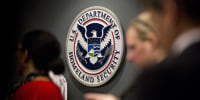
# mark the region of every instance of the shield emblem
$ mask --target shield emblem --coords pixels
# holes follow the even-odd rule
[[[92,57],[96,57],[100,52],[100,38],[89,38],[88,41],[88,55],[90,55]]]

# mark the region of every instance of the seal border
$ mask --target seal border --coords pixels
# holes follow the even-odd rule
[[[68,67],[70,70],[70,72],[72,75],[76,80],[77,81],[83,85],[85,86],[92,87],[97,87],[103,85],[107,83],[114,77],[118,70],[120,66],[123,62],[121,62],[124,57],[125,54],[124,53],[125,48],[124,43],[124,33],[123,33],[121,25],[118,18],[114,12],[105,7],[101,6],[91,6],[87,8],[86,8],[80,12],[79,11],[78,15],[76,15],[75,19],[74,19],[69,28],[67,34],[65,47],[66,59]],[[119,63],[117,64],[118,66],[110,77],[107,77],[109,78],[105,81],[101,83],[97,84],[86,84],[88,83],[81,81],[77,76],[76,78],[76,74],[72,72],[74,70],[70,67],[68,56],[69,56],[68,53],[67,47],[69,36],[69,35],[71,32],[71,30],[74,24],[80,16],[84,13],[88,11],[89,10],[101,10],[105,11],[111,15],[112,15],[112,16],[116,21],[116,22],[119,26],[117,27],[121,30],[119,30],[122,34],[121,33],[122,38],[121,36],[122,41],[121,39],[122,42],[121,43],[123,47],[120,52],[121,52],[121,54],[119,58]]]

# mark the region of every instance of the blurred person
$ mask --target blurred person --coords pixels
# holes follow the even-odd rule
[[[157,31],[152,23],[150,19],[151,15],[147,12],[143,12],[145,13],[140,14],[137,19],[133,20],[130,24],[127,30],[126,35],[127,54],[126,57],[127,60],[132,62],[139,71],[141,72],[146,68],[144,67],[149,67],[149,65],[155,64],[161,62],[166,56],[166,54],[164,50],[160,47],[158,38],[157,37]]]
[[[136,96],[135,100],[200,100],[199,92],[200,88],[200,56],[200,13],[198,12],[200,9],[200,2],[195,0],[142,0],[146,11],[148,11],[152,14],[153,22],[155,26],[161,34],[158,35],[161,41],[161,45],[170,53],[169,59],[155,66],[150,69],[144,71],[139,77],[138,82],[135,86],[138,87],[136,91]],[[132,98],[128,98],[131,100]]]
[[[141,72],[144,70],[150,65],[156,64],[162,61],[166,56],[165,51],[161,48],[159,44],[159,40],[157,38],[157,31],[154,27],[150,19],[151,15],[147,12],[142,12],[137,18],[132,21],[131,22],[127,30],[126,35],[127,54],[126,57],[127,60],[132,62],[139,71]],[[85,96],[84,96],[86,100],[119,100],[119,98],[111,94],[92,93],[86,93]],[[125,99],[127,95],[128,97],[130,92],[134,91],[134,88],[132,87],[126,91],[123,95],[121,99]]]
[[[18,47],[16,53],[16,69],[17,73],[21,74],[25,79],[25,82],[18,88],[16,90],[13,94],[11,98],[14,100],[63,100],[63,98],[59,89],[49,76],[49,71],[53,71],[53,75],[60,74],[64,72],[64,64],[62,60],[59,56],[60,56],[60,45],[56,38],[50,33],[46,31],[42,30],[37,30],[26,33],[20,42],[19,41]]]
[[[67,88],[68,90],[67,85],[67,81],[63,73],[59,74],[55,74],[51,69],[48,74],[50,79],[52,80],[50,81],[53,81],[59,88],[61,92],[63,99],[63,100],[67,100]]]

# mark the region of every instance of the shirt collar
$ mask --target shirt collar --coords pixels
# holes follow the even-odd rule
[[[178,37],[173,44],[172,49],[172,53],[176,55],[179,55],[180,54],[191,45],[195,43],[200,41],[200,28],[194,28],[196,29],[192,29],[190,30],[185,32],[179,36]]]

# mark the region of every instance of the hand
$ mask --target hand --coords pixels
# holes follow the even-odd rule
[[[86,93],[84,96],[85,100],[119,100],[117,97],[112,94],[108,94],[94,93]]]

